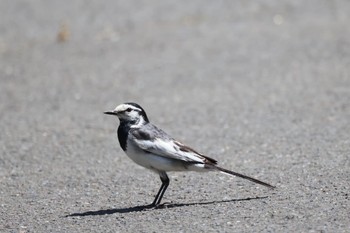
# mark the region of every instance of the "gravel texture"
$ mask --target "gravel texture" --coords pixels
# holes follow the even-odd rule
[[[297,232],[349,232],[350,151],[350,2],[321,0],[269,1],[162,1],[158,0],[142,1],[62,1],[40,0],[27,1],[1,0],[0,5],[0,204],[0,232]],[[275,184],[278,188],[272,191],[244,180],[215,173],[170,173],[171,182],[163,200],[168,204],[162,209],[142,209],[143,205],[150,204],[161,183],[158,176],[132,163],[119,148],[116,134],[117,120],[101,113],[127,101],[134,101],[144,107],[152,121],[175,137],[205,154],[218,160],[222,166]]]

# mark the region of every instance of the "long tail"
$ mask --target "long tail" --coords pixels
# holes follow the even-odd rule
[[[232,171],[216,166],[215,167],[215,168],[222,172],[235,176],[240,177],[244,179],[246,179],[261,185],[265,186],[269,188],[277,188],[274,186],[264,182],[248,176]]]

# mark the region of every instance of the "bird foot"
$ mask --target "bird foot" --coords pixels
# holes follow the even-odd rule
[[[147,208],[154,209],[160,209],[167,208],[167,206],[173,204],[170,202],[164,202],[166,203],[156,204],[153,203],[149,205],[148,204]]]

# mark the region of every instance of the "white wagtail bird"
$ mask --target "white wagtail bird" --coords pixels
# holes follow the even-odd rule
[[[135,103],[125,103],[118,106],[112,111],[103,112],[106,114],[118,116],[120,123],[118,130],[118,138],[121,147],[125,152],[134,162],[159,174],[162,184],[151,206],[158,206],[161,202],[163,196],[170,182],[167,172],[172,171],[217,171],[249,180],[256,183],[271,188],[275,188],[272,185],[245,175],[219,167],[216,160],[204,155],[174,139],[165,132],[154,125],[150,123],[145,111],[141,106]]]

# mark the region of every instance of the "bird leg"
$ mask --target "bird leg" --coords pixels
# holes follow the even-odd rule
[[[170,181],[166,173],[164,172],[160,172],[159,174],[162,182],[162,184],[151,206],[157,206],[159,205],[166,190],[169,185]]]

